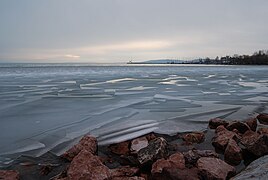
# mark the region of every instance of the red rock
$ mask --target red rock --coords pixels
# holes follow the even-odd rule
[[[245,123],[249,126],[252,131],[256,131],[257,125],[257,119],[255,118],[251,118],[245,121]]]
[[[148,146],[148,141],[146,137],[139,137],[141,138],[137,138],[131,141],[131,146],[130,150],[134,153],[137,153],[139,150]]]
[[[157,173],[153,174],[152,179],[155,180],[198,180],[202,178],[199,175],[199,170],[197,168],[193,168],[189,169],[188,168],[182,169],[178,169],[171,167],[167,168],[164,168],[162,172],[161,173]]]
[[[157,173],[161,173],[164,168],[170,168],[170,167],[178,169],[184,169],[185,167],[185,161],[184,157],[182,153],[176,153],[172,155],[166,160],[164,159],[160,159],[153,163],[151,173],[153,174]]]
[[[63,154],[62,157],[70,161],[77,155],[78,155],[81,150],[85,150],[92,153],[92,154],[96,154],[97,150],[97,139],[94,137],[90,135],[85,135],[79,142],[79,143],[75,145],[70,149]]]
[[[218,133],[222,131],[226,131],[227,129],[222,125],[218,126],[215,130],[215,133]]]
[[[94,155],[88,151],[84,150],[81,150],[79,154],[75,156],[71,163],[67,172],[67,176],[69,179],[76,180],[82,180],[80,179],[87,180],[104,180],[109,179],[111,178],[111,174],[109,168],[103,165],[97,156]]]
[[[189,150],[188,152],[184,152],[183,154],[185,159],[186,164],[195,165],[195,164],[199,158],[204,157],[213,157],[217,158],[219,157],[217,153],[211,150]]]
[[[18,180],[19,178],[19,173],[17,171],[13,170],[0,170],[0,179],[3,180]]]
[[[214,119],[210,119],[209,122],[209,128],[212,129],[216,129],[218,126],[223,125],[225,128],[228,124],[228,122],[220,118],[212,118]]]
[[[142,165],[151,162],[151,163],[158,159],[160,159],[166,157],[167,153],[167,142],[164,138],[160,137],[159,137],[155,139],[150,141],[148,146],[144,148],[142,148],[139,152],[138,150],[137,157],[138,162]]]
[[[129,147],[130,143],[129,141],[124,141],[126,142],[123,142],[115,144],[109,146],[109,150],[110,149],[112,153],[119,155],[128,155],[130,151]]]
[[[228,163],[232,165],[239,165],[242,160],[243,160],[242,151],[241,149],[233,139],[230,139],[225,151],[224,156],[224,160]]]
[[[244,123],[239,121],[236,121],[229,123],[229,125],[225,128],[231,131],[235,129],[236,129],[242,134],[251,129],[250,128],[246,123]]]
[[[268,153],[268,135],[266,134],[259,135],[259,134],[252,131],[247,131],[243,136],[241,140],[241,144],[244,145],[245,149],[247,150],[256,156],[262,156]]]
[[[212,141],[212,145],[217,148],[222,150],[226,150],[225,149],[230,139],[238,140],[239,139],[237,134],[235,132],[229,131],[222,126],[220,126],[216,129],[217,133],[215,137],[214,137]]]
[[[268,134],[268,128],[259,128],[257,132],[260,134]]]
[[[268,114],[259,114],[257,117],[258,121],[262,124],[268,125]]]
[[[182,139],[188,143],[200,143],[204,141],[205,137],[205,136],[204,132],[191,132],[193,133],[188,133],[183,135]]]
[[[115,169],[111,169],[111,176],[114,177],[130,177],[135,175],[139,172],[139,168],[135,167],[125,166],[123,166]]]
[[[220,159],[216,158],[205,157],[201,157],[197,162],[197,166],[200,172],[200,174],[204,179],[213,180],[223,180],[228,179],[233,176],[235,175],[235,168],[232,166],[231,166]]]

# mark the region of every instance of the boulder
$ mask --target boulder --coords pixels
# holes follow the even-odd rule
[[[247,131],[243,136],[241,140],[241,144],[243,145],[243,149],[245,149],[247,150],[256,156],[262,156],[268,153],[268,135],[266,134],[258,135],[260,134],[251,131]]]
[[[84,179],[87,180],[102,180],[109,179],[111,178],[111,174],[109,168],[103,165],[97,156],[94,155],[90,152],[85,150],[81,150],[79,154],[73,158],[72,162],[71,163],[67,172],[67,176],[69,179],[76,180]]]
[[[238,121],[234,121],[230,123],[229,124],[226,128],[227,129],[231,131],[234,131],[232,130],[236,129],[242,134],[251,129],[250,128],[246,123],[245,123]]]
[[[268,134],[268,128],[264,127],[266,128],[259,128],[257,132],[260,134]]]
[[[205,137],[205,136],[204,132],[191,132],[193,133],[188,133],[183,135],[182,138],[182,139],[188,143],[200,143],[204,141]]]
[[[184,152],[183,154],[185,159],[185,163],[189,165],[189,164],[191,165],[195,165],[198,159],[202,157],[213,157],[217,158],[219,157],[217,153],[211,150],[189,150],[188,152]]]
[[[210,119],[209,122],[209,128],[212,129],[216,129],[218,126],[223,125],[225,128],[228,124],[228,122],[220,118],[212,118],[214,119]]]
[[[137,138],[131,141],[131,149],[130,147],[131,152],[136,153],[141,149],[147,147],[148,145],[148,141],[146,137],[139,137],[141,138]]]
[[[156,173],[152,175],[152,179],[155,180],[198,180],[202,178],[199,175],[199,170],[197,168],[193,168],[189,169],[188,168],[182,169],[178,169],[171,167],[167,168],[164,168],[161,173]]]
[[[250,128],[252,131],[256,131],[257,127],[257,119],[255,118],[249,118],[251,119],[247,119],[245,122]]]
[[[70,161],[77,155],[78,155],[81,150],[85,150],[93,154],[96,154],[97,150],[97,139],[94,137],[90,135],[85,135],[79,142],[79,143],[75,145],[63,154],[62,157]]]
[[[115,144],[110,145],[109,148],[112,153],[119,155],[128,155],[130,151],[129,146],[130,142],[128,141],[124,141],[126,142],[122,142]]]
[[[19,173],[17,171],[13,170],[0,170],[0,179],[3,180],[18,180],[19,178]]]
[[[261,157],[258,159],[252,162],[241,172],[231,179],[234,180],[255,180],[257,179],[262,180],[268,179],[268,155]]]
[[[164,168],[168,168],[172,167],[178,169],[184,169],[185,167],[185,161],[184,157],[182,153],[176,153],[172,155],[166,160],[164,159],[163,158],[158,160],[154,163],[153,162],[151,173],[153,174],[157,173],[161,173]]]
[[[222,126],[218,126],[216,130],[216,135],[212,140],[212,145],[217,148],[221,150],[225,150],[226,147],[230,139],[233,139],[237,141],[239,138],[237,134],[235,132],[229,131],[224,127]]]
[[[146,163],[151,162],[151,163],[158,159],[159,159],[163,158],[167,156],[167,141],[163,138],[161,136],[150,141],[147,147],[144,148],[137,152],[137,158],[140,164],[142,165]]]
[[[200,174],[204,179],[213,180],[224,180],[229,178],[235,175],[235,168],[232,166],[231,166],[220,159],[216,158],[205,157],[201,157],[197,162],[197,166],[199,170]]]
[[[268,125],[268,114],[259,114],[257,117],[258,121],[262,124]]]
[[[114,177],[130,177],[134,176],[139,172],[139,168],[135,167],[125,166],[120,167],[115,169],[111,169],[111,176]]]
[[[224,160],[228,163],[232,165],[239,165],[242,160],[243,160],[242,151],[242,150],[233,139],[230,139],[224,153]]]

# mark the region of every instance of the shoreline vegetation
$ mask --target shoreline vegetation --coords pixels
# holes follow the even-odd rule
[[[185,61],[181,60],[164,59],[160,60],[152,60],[141,62],[133,62],[132,60],[127,63],[128,64],[203,64],[222,65],[268,65],[268,50],[261,50],[256,52],[251,55],[240,55],[236,54],[232,56],[228,56],[218,57],[218,55],[215,59],[209,58],[200,58],[198,59]]]
[[[239,121],[235,120],[226,120],[218,118],[210,119],[207,130],[200,132],[179,133],[173,136],[151,133],[134,139],[105,146],[98,146],[97,139],[89,134],[84,136],[79,142],[60,156],[53,155],[49,152],[40,157],[20,157],[9,166],[0,171],[0,179],[25,179],[29,180],[33,179],[68,180],[160,180],[185,180],[208,179],[215,179],[222,180],[230,178],[234,180],[259,178],[260,179],[267,179],[268,175],[268,171],[266,167],[268,166],[268,114],[260,114],[248,119]]]

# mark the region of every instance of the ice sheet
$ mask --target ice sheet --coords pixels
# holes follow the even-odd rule
[[[78,141],[81,136],[88,133],[95,135],[98,139],[100,144],[109,144],[133,138],[153,131],[168,134],[197,130],[203,130],[207,128],[207,121],[214,117],[221,117],[228,120],[235,119],[243,119],[261,112],[267,112],[268,96],[268,66],[262,66],[144,66],[123,65],[117,66],[91,66],[79,65],[61,66],[28,64],[21,66],[11,65],[0,67],[0,166],[4,165],[15,157],[24,154],[35,156],[39,156],[49,151],[59,154]]]

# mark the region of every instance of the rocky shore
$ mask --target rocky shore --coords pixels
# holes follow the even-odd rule
[[[21,157],[10,166],[4,169],[0,170],[0,179],[12,180],[15,179],[40,179],[63,180],[151,180],[192,180],[199,179],[218,180],[231,179],[235,180],[246,179],[268,179],[268,143],[268,114],[260,114],[256,117],[253,117],[244,121],[225,120],[218,118],[209,120],[208,129],[203,132],[193,132],[178,134],[171,136],[152,133],[127,141],[107,146],[98,146],[96,138],[90,135],[86,135],[74,146],[59,157],[49,153],[39,158]]]

